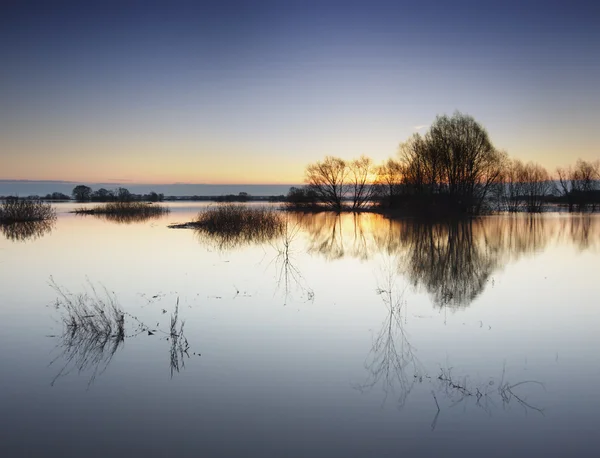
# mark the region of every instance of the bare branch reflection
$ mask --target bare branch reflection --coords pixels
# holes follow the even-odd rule
[[[186,357],[189,358],[189,344],[187,339],[184,334],[184,326],[185,322],[179,319],[179,300],[178,298],[174,313],[171,315],[169,336],[166,340],[170,340],[170,367],[171,379],[175,372],[179,373],[181,369],[185,368],[185,361]]]
[[[15,242],[21,242],[29,240],[34,240],[42,237],[45,235],[50,234],[54,227],[55,221],[53,220],[47,220],[45,221],[38,221],[18,222],[6,224],[0,224],[0,230],[6,239]]]
[[[113,214],[109,213],[99,213],[91,215],[96,218],[105,220],[106,221],[121,224],[129,224],[142,223],[153,220],[157,220],[163,218],[165,214],[150,214],[120,213],[122,214],[116,213]]]
[[[297,221],[293,221],[286,217],[282,236],[272,245],[277,252],[277,254],[270,264],[275,264],[277,280],[277,290],[282,290],[284,298],[284,305],[287,305],[289,299],[293,298],[294,293],[299,293],[300,297],[310,301],[314,299],[314,292],[306,283],[305,279],[301,272],[295,264],[295,257],[296,251],[293,246],[296,238],[300,230],[300,227]]]
[[[61,348],[61,354],[50,363],[52,364],[62,357],[64,364],[52,381],[51,386],[60,378],[65,376],[75,370],[79,373],[92,372],[87,387],[94,382],[97,376],[105,372],[118,349],[122,347],[125,339],[124,322],[125,315],[116,300],[115,296],[105,289],[104,296],[100,296],[91,284],[91,291],[76,295],[58,286],[52,279],[50,284],[60,297],[56,301],[55,306],[61,313],[61,318],[63,325],[63,332],[59,339],[58,347]]]
[[[403,294],[399,292],[396,284],[395,263],[388,260],[384,269],[383,278],[379,283],[377,290],[387,310],[385,318],[378,333],[374,338],[372,347],[365,361],[365,368],[368,374],[367,380],[362,384],[355,387],[362,392],[366,392],[379,385],[385,394],[383,403],[391,395],[396,396],[399,408],[403,407],[415,384],[421,375],[421,366],[415,354],[415,350],[404,327],[406,318],[406,303],[403,298]]]
[[[582,250],[600,247],[600,216],[588,215],[563,217],[554,215],[504,215],[465,220],[433,222],[411,219],[392,220],[373,213],[351,214],[323,213],[314,214],[291,214],[309,237],[309,252],[323,256],[328,260],[350,257],[362,260],[369,259],[379,252],[398,257],[397,274],[407,276],[413,286],[428,291],[435,306],[452,309],[464,308],[474,301],[491,282],[493,273],[523,256],[540,253],[555,241],[574,243]]]
[[[88,284],[89,291],[78,294],[74,294],[59,286],[51,279],[50,284],[58,295],[54,307],[59,311],[63,328],[62,333],[54,337],[58,338],[57,348],[60,354],[51,361],[50,366],[62,360],[62,366],[53,379],[51,384],[75,371],[80,374],[89,374],[88,389],[97,377],[106,371],[118,350],[123,348],[125,341],[140,336],[152,336],[170,342],[170,369],[171,377],[185,367],[185,359],[189,357],[189,343],[184,334],[184,322],[179,317],[179,298],[170,320],[170,331],[160,330],[158,321],[154,328],[148,326],[135,316],[123,310],[118,303],[115,294],[104,288],[101,295],[92,284]],[[126,318],[130,324],[126,333]]]

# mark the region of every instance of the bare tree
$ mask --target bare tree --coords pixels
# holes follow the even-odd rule
[[[403,176],[401,163],[390,158],[382,164],[376,168],[375,192],[378,198],[387,204],[391,206],[396,198],[401,192],[401,185]]]
[[[470,116],[456,112],[452,117],[438,116],[425,136],[415,135],[401,146],[400,154],[404,172],[406,188],[408,192],[426,199],[427,203],[462,213],[476,213],[480,212],[487,196],[494,184],[500,181],[507,156],[494,148],[485,129]]]
[[[549,174],[544,167],[536,163],[530,162],[522,168],[521,186],[524,197],[526,210],[531,213],[542,211],[545,199],[552,190],[552,185]]]
[[[408,194],[431,194],[437,191],[440,173],[438,159],[423,137],[418,134],[414,134],[410,139],[400,145],[399,151],[403,183]]]
[[[569,206],[569,211],[578,210],[585,210],[593,199],[591,194],[599,188],[598,180],[600,180],[600,161],[590,162],[578,159],[574,168],[570,166],[567,168],[557,168],[558,183],[557,190],[560,195],[565,198]],[[595,209],[595,203],[592,208]]]
[[[374,188],[372,185],[372,177],[375,171],[372,160],[364,155],[357,159],[349,163],[349,178],[352,197],[352,210],[357,211],[366,206],[368,202],[370,202],[374,194]]]
[[[345,161],[339,158],[328,156],[323,160],[309,165],[306,170],[306,176],[305,180],[311,190],[315,192],[319,201],[323,204],[332,209],[338,211],[342,210],[342,202],[347,192],[347,187],[346,180],[348,173],[348,167]]]
[[[503,191],[502,198],[505,208],[510,212],[517,212],[521,208],[523,201],[523,197],[525,193],[523,186],[525,178],[525,165],[518,159],[512,159],[507,164],[501,185]]]

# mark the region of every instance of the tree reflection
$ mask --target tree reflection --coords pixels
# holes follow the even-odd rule
[[[576,245],[579,250],[583,251],[589,249],[597,249],[600,245],[600,217],[597,215],[584,214],[576,215],[570,214],[569,217],[563,217],[559,219],[559,233],[562,238],[566,238],[572,241]]]
[[[20,242],[40,238],[47,234],[51,233],[54,226],[54,220],[50,220],[46,221],[40,221],[18,222],[7,224],[0,224],[0,232],[9,240],[15,242]]]
[[[600,218],[590,215],[568,218],[545,215],[518,215],[485,217],[476,219],[433,222],[411,219],[392,220],[373,213],[351,214],[320,213],[292,215],[309,238],[308,251],[330,260],[351,257],[362,260],[370,259],[377,253],[398,257],[397,274],[407,276],[411,284],[428,292],[436,306],[456,309],[466,307],[484,291],[493,274],[509,262],[514,261],[522,256],[541,252],[553,241],[560,237],[562,241],[575,243],[581,250],[600,245]]]
[[[298,293],[307,300],[312,300],[314,297],[314,292],[307,284],[301,272],[295,264],[295,257],[296,251],[293,246],[293,243],[299,233],[300,225],[286,217],[282,236],[273,243],[273,247],[277,252],[277,254],[270,264],[274,264],[275,266],[277,281],[277,289],[283,291],[284,301],[284,305],[287,305],[289,299],[291,299],[294,293]]]
[[[365,368],[368,374],[366,382],[356,387],[363,392],[369,391],[380,384],[385,395],[384,403],[390,394],[396,396],[400,409],[405,403],[407,398],[418,379],[420,370],[420,363],[416,357],[414,348],[409,341],[409,337],[404,327],[406,316],[405,310],[406,304],[396,285],[396,278],[394,264],[389,262],[385,266],[384,277],[377,289],[377,294],[379,294],[387,310],[386,314],[379,331],[373,340],[372,347],[365,361]]]
[[[498,259],[486,244],[474,238],[474,226],[481,224],[473,221],[457,221],[435,224],[424,224],[417,222],[408,222],[402,226],[401,240],[405,239],[406,255],[400,263],[400,270],[407,274],[413,285],[424,287],[432,295],[434,303],[439,306],[461,307],[470,303],[482,292],[490,275],[497,265]]]

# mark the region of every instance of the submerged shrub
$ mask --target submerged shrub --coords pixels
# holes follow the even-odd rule
[[[171,227],[185,227],[195,229],[199,237],[204,241],[215,244],[218,248],[225,249],[251,243],[260,243],[270,241],[283,233],[284,225],[284,220],[280,212],[267,207],[257,207],[228,203],[221,203],[210,207],[205,211],[200,213],[194,222]]]
[[[15,197],[8,197],[0,206],[0,223],[36,222],[37,221],[50,221],[56,219],[56,213],[51,204],[42,201],[38,199],[26,199]]]
[[[170,212],[169,208],[167,207],[154,204],[141,202],[122,202],[111,202],[91,208],[83,208],[75,210],[74,213],[82,215],[102,215],[121,222],[126,222],[139,221],[144,219],[159,216]],[[114,215],[116,218],[109,217]]]

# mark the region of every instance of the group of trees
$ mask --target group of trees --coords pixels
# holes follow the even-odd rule
[[[165,195],[152,192],[143,195],[133,194],[127,189],[122,187],[120,187],[114,190],[108,190],[103,188],[93,191],[90,187],[83,185],[77,185],[72,192],[73,199],[79,202],[87,202],[91,201],[96,202],[122,202],[143,201],[156,202],[163,201]]]
[[[438,215],[477,214],[493,208],[512,211],[540,212],[545,204],[553,199],[558,203],[567,203],[570,210],[583,210],[599,199],[600,164],[579,160],[574,168],[557,169],[557,183],[541,165],[508,158],[507,154],[496,149],[490,141],[487,131],[470,116],[457,112],[451,116],[438,116],[425,135],[416,134],[401,145],[397,159],[390,158],[378,167],[366,156],[351,161],[329,156],[306,167],[306,187],[291,188],[287,200],[290,205],[297,208],[318,207],[339,211],[346,208],[355,212],[373,203],[392,209],[404,210],[410,213]]]
[[[564,168],[559,167],[554,178],[543,166],[531,162],[526,164],[514,158],[507,165],[503,174],[503,179],[497,184],[495,196],[498,209],[513,212],[523,211],[530,212],[541,212],[548,203],[568,205],[569,211],[595,211],[600,201],[600,161],[592,162],[578,159],[575,165]]]

